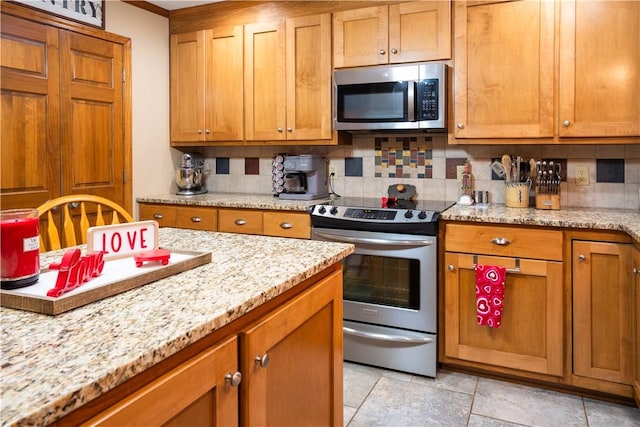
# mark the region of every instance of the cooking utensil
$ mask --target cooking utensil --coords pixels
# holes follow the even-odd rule
[[[505,182],[511,182],[512,180],[511,169],[512,165],[511,158],[510,156],[506,154],[502,156],[501,161],[503,167],[505,171]]]

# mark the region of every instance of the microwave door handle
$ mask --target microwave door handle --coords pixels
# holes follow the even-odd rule
[[[407,90],[407,111],[408,117],[407,121],[415,121],[417,120],[415,112],[415,98],[416,88],[417,82],[409,82]]]

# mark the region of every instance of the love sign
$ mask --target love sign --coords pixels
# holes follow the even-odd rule
[[[104,255],[104,259],[114,259],[132,255],[139,252],[158,249],[158,234],[159,226],[157,222],[151,220],[120,224],[92,227],[87,230],[87,248],[88,252],[95,251],[102,251]]]

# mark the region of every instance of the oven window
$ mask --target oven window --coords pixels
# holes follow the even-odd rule
[[[337,116],[339,122],[365,122],[408,121],[407,96],[408,82],[389,82],[381,83],[342,85],[338,86],[337,101]]]
[[[352,254],[342,261],[343,267],[343,294],[345,300],[362,302],[411,309],[419,310],[419,261],[414,259],[394,258],[368,255]]]

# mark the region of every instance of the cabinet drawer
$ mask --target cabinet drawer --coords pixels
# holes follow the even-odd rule
[[[553,260],[561,261],[563,257],[562,251],[563,233],[559,231],[528,229],[516,227],[485,225],[447,224],[445,234],[445,246],[447,252],[459,252],[536,259]]]
[[[219,221],[218,230],[222,232],[253,234],[262,234],[263,230],[263,212],[245,209],[234,210],[230,209],[219,210]]]
[[[271,212],[264,212],[263,220],[264,226],[264,235],[274,236],[310,239],[310,216],[306,213],[293,213]]]
[[[209,207],[178,207],[177,226],[180,228],[196,229],[200,230],[217,231],[217,209]]]
[[[177,207],[173,205],[155,204],[139,204],[139,220],[153,220],[157,221],[160,227],[177,227],[177,215],[178,217]]]

